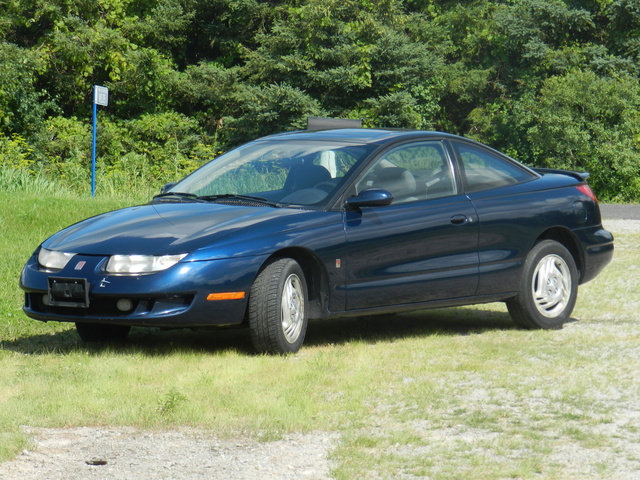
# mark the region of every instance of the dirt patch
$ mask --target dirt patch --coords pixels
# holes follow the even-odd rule
[[[41,480],[82,480],[91,479],[128,480],[135,478],[154,480],[185,478],[192,480],[250,480],[295,479],[324,480],[330,478],[331,465],[328,456],[337,440],[337,435],[318,433],[289,435],[282,440],[270,442],[220,440],[209,432],[189,429],[161,432],[140,431],[132,428],[90,428],[50,429],[25,427],[25,432],[31,439],[34,448],[26,450],[14,460],[0,464],[0,479]]]

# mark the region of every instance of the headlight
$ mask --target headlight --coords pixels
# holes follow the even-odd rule
[[[180,254],[178,255],[150,256],[146,255],[113,255],[109,260],[106,267],[107,272],[118,274],[127,274],[150,273],[161,271],[169,268],[177,263],[188,254]]]
[[[64,268],[69,261],[75,254],[49,250],[41,248],[38,257],[38,263],[43,267],[54,270],[60,270]]]

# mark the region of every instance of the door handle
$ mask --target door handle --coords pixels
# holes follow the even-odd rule
[[[470,220],[466,215],[460,214],[452,216],[450,220],[452,224],[456,225],[460,225],[468,223]]]

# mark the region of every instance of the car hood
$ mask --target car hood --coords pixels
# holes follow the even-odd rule
[[[72,253],[90,255],[139,254],[159,255],[189,253],[205,247],[235,244],[243,240],[279,233],[301,225],[298,219],[301,215],[321,213],[296,209],[283,208],[233,206],[208,203],[166,203],[144,205],[113,211],[84,220],[57,233],[43,243],[44,248]],[[244,255],[251,253],[244,248]]]

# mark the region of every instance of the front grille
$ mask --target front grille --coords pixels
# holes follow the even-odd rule
[[[69,317],[85,317],[90,316],[115,318],[136,315],[146,315],[154,313],[169,314],[186,310],[193,300],[193,296],[172,296],[153,298],[107,297],[90,297],[89,308],[83,308],[63,306],[52,306],[45,302],[45,294],[31,292],[25,295],[25,307],[41,314],[48,314]],[[127,298],[132,301],[132,308],[124,312],[117,307],[117,301],[123,298]]]
[[[146,306],[152,303],[152,300],[132,299],[133,303],[133,307],[131,311],[127,312],[120,311],[117,307],[118,298],[111,298],[107,297],[99,298],[91,298],[90,303],[88,308],[82,308],[63,306],[53,306],[45,302],[46,295],[34,293],[28,293],[24,304],[29,308],[39,313],[59,315],[75,317],[94,316],[103,316],[116,317],[130,315],[132,311],[137,311],[140,307],[149,310]]]

